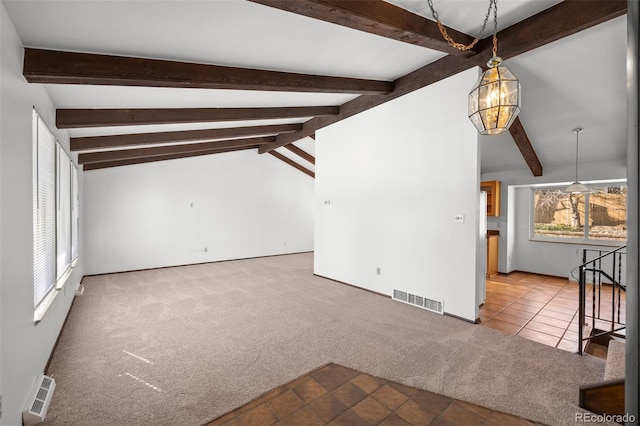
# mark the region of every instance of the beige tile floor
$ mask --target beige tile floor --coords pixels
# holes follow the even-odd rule
[[[528,339],[571,352],[578,352],[578,284],[563,278],[520,272],[501,274],[486,280],[486,300],[480,309],[481,325],[493,328],[512,335],[519,335]],[[609,296],[604,295],[608,291],[606,286],[603,290],[603,303],[601,317],[611,317],[610,309],[606,312],[604,301],[609,300]],[[596,328],[609,329],[610,325],[602,321],[596,320]],[[624,323],[624,291],[623,293],[621,316]],[[591,303],[591,291],[588,290],[587,305]]]

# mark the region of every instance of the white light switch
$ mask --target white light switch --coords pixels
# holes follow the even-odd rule
[[[454,215],[454,222],[459,223],[464,223],[464,214],[458,214]]]

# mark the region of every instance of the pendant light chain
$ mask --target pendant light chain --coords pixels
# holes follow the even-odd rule
[[[493,43],[493,56],[494,58],[498,57],[497,50],[498,50],[497,33],[497,0],[491,0],[489,1],[493,1],[494,9],[494,22]],[[491,8],[491,3],[489,7]]]
[[[478,35],[470,44],[466,45],[453,40],[440,20],[438,13],[435,9],[433,4],[433,0],[427,0],[433,17],[436,21],[439,29],[443,37],[448,43],[451,46],[459,50],[464,51],[472,49],[475,45],[483,36],[492,8],[494,9],[494,23],[493,48],[494,56],[497,56],[497,12],[497,0],[490,0],[488,9],[481,29]]]

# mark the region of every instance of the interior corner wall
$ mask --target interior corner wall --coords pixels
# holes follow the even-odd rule
[[[90,171],[85,172],[85,274],[97,274],[310,251],[313,251],[313,203],[314,179],[270,155],[260,155],[251,150]]]
[[[477,242],[479,229],[479,154],[477,132],[467,117],[467,95],[478,76],[478,68],[464,72],[381,105],[322,129],[316,135],[315,256],[315,274],[388,295],[396,289],[444,302],[444,312],[472,321],[477,318],[476,283]],[[453,222],[455,215],[464,215],[464,223]]]
[[[0,118],[0,232],[2,236],[0,250],[0,345],[2,352],[0,363],[0,393],[2,397],[2,425],[22,425],[21,414],[25,406],[26,400],[38,374],[43,372],[72,302],[75,289],[82,277],[82,249],[80,245],[80,259],[73,272],[39,324],[34,324],[33,255],[33,214],[32,107],[36,108],[63,146],[68,150],[69,140],[66,132],[55,132],[55,109],[43,86],[27,83],[22,75],[23,46],[6,12],[4,5],[0,3],[0,101],[2,114]]]

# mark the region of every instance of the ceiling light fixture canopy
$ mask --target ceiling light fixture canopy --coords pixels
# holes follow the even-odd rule
[[[433,5],[433,0],[428,0],[431,11],[445,40],[453,47],[463,51],[471,49],[483,36],[492,8],[494,25],[493,40],[493,56],[487,63],[488,69],[480,77],[469,94],[468,103],[468,116],[479,132],[484,135],[495,135],[507,130],[514,121],[520,111],[521,103],[521,91],[520,82],[507,67],[500,66],[502,60],[497,53],[497,0],[490,0],[488,9],[481,29],[477,37],[468,45],[455,42],[448,34]]]
[[[578,127],[573,129],[572,128],[572,132],[576,134],[576,152],[575,175],[575,181],[565,189],[565,192],[577,194],[578,193],[586,193],[591,192],[590,188],[583,184],[578,181],[578,142],[579,134],[583,129]]]

